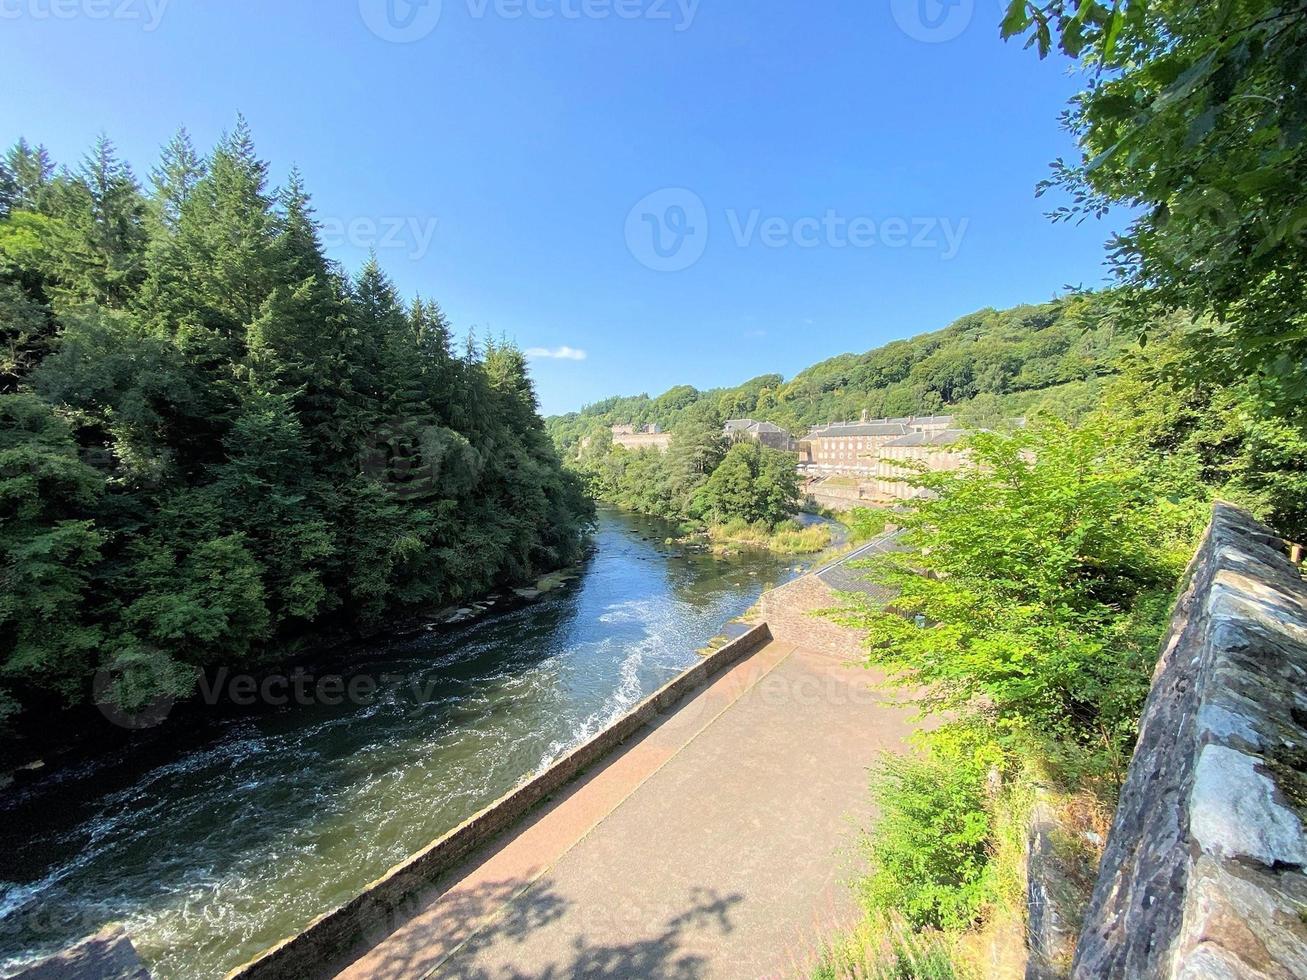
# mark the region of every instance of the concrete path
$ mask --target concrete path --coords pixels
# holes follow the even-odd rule
[[[352,978],[619,978],[780,977],[802,973],[822,938],[857,920],[856,900],[847,884],[860,868],[856,838],[871,818],[866,772],[883,750],[900,751],[912,729],[908,710],[893,706],[871,686],[876,676],[829,655],[774,641],[700,691],[494,849],[459,871],[441,893],[428,897],[421,912],[340,974]]]

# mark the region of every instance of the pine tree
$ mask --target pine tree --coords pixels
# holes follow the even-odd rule
[[[152,210],[154,219],[163,230],[169,233],[176,232],[180,222],[182,210],[198,183],[206,175],[207,165],[195,150],[188,131],[182,126],[164,148],[159,163],[151,172],[151,182],[153,187]]]
[[[69,190],[63,198],[67,203],[62,216],[74,238],[68,249],[70,260],[61,289],[64,294],[82,302],[92,302],[123,309],[134,296],[143,278],[143,262],[146,243],[145,204],[130,167],[118,157],[112,141],[102,133],[73,180],[67,182]]]
[[[48,152],[44,146],[33,147],[21,138],[7,153],[5,164],[14,182],[15,190],[11,203],[12,210],[41,211],[44,197],[53,177],[55,168]]]
[[[18,196],[18,183],[6,160],[0,158],[0,220],[7,219],[16,205]]]
[[[241,117],[232,133],[224,138],[213,154],[206,175],[197,182],[181,207],[176,233],[151,271],[143,296],[149,315],[160,328],[173,333],[183,325],[198,326],[227,342],[218,348],[236,359],[243,354],[245,327],[259,315],[262,305],[276,283],[274,248],[276,221],[267,189],[267,164],[258,159],[247,122]]]

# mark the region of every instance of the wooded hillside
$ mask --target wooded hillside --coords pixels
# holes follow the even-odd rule
[[[1097,403],[1100,379],[1115,372],[1115,364],[1138,335],[1119,329],[1101,297],[1080,296],[1000,311],[989,309],[970,314],[939,330],[857,354],[840,355],[806,368],[787,382],[780,374],[764,375],[733,388],[702,391],[683,385],[655,398],[644,395],[610,398],[572,414],[549,419],[550,430],[561,447],[568,449],[595,429],[621,423],[654,424],[674,430],[693,404],[724,419],[744,417],[773,421],[799,433],[816,424],[859,417],[864,410],[876,417],[955,412],[981,425],[1009,415],[1048,410],[1074,419]]]

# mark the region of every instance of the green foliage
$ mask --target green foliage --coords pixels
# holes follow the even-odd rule
[[[695,411],[709,413],[722,420],[743,417],[772,421],[799,434],[814,425],[859,417],[864,410],[873,416],[899,416],[954,411],[984,427],[1022,413],[1045,411],[1075,419],[1089,411],[1097,399],[1099,379],[1114,373],[1116,361],[1135,336],[1118,326],[1119,315],[1104,297],[1076,296],[1048,303],[972,313],[939,331],[892,343],[860,355],[844,354],[808,368],[786,383],[780,375],[767,375],[731,389],[700,392],[681,387],[655,399],[645,395],[607,399],[574,413],[549,419],[550,432],[563,454],[574,454],[582,441],[615,424],[657,424],[674,433]]]
[[[709,478],[695,493],[690,503],[690,514],[710,524],[723,524],[733,520],[741,520],[749,524],[760,523],[773,528],[796,512],[800,502],[800,491],[794,456],[788,453],[768,448],[753,442],[741,442],[731,447]]]
[[[855,507],[841,517],[843,523],[848,527],[850,540],[853,543],[865,542],[883,533],[891,521],[892,514],[885,509],[866,507]]]
[[[103,477],[80,460],[70,430],[49,407],[31,395],[0,395],[0,578],[0,676],[9,681],[30,682],[73,702],[94,663],[103,635],[90,613],[94,603],[93,572],[100,563],[106,537],[93,518],[103,491]]]
[[[167,146],[148,197],[104,138],[78,170],[56,172],[47,155],[22,141],[5,157],[0,186],[0,567],[5,587],[0,602],[0,709],[8,717],[99,697],[133,711],[158,696],[184,697],[204,666],[274,662],[321,632],[369,631],[394,614],[440,605],[568,563],[579,555],[591,507],[574,478],[563,470],[542,422],[523,355],[505,341],[453,355],[450,326],[434,302],[403,303],[375,260],[352,279],[324,257],[309,197],[297,174],[283,190],[272,189],[244,122],[204,160],[182,132]]]
[[[889,759],[873,786],[881,816],[868,840],[870,871],[862,886],[870,918],[900,915],[913,927],[962,931],[1007,904],[1020,883],[1011,866],[1027,807],[1021,772],[1033,762],[1044,778],[1111,796],[1123,777],[1176,583],[1206,516],[1206,489],[1191,473],[1165,472],[1128,420],[1105,409],[1077,429],[1049,419],[1013,433],[977,432],[968,438],[973,466],[954,473],[922,473],[912,481],[928,492],[895,521],[905,526],[904,550],[866,563],[870,574],[896,593],[889,608],[860,594],[849,596],[835,617],[866,632],[870,662],[886,667],[924,709],[948,721],[924,735],[922,756]],[[1135,380],[1128,370],[1117,397],[1127,399]]]
[[[863,900],[872,916],[894,911],[916,928],[961,929],[977,920],[989,898],[987,849],[992,826],[985,794],[985,769],[962,754],[948,759],[929,751],[921,756],[888,755],[871,783],[880,813],[874,832],[865,839],[870,871],[860,884]]]
[[[1071,428],[1052,422],[1015,434],[978,433],[970,439],[975,467],[955,473],[923,474],[914,481],[933,493],[903,517],[909,550],[877,559],[873,574],[898,593],[891,611],[862,600],[843,617],[867,631],[872,660],[889,667],[903,683],[924,687],[923,705],[948,712],[987,707],[1003,740],[1019,736],[1096,745],[1113,760],[1131,737],[1172,589],[1204,513],[1201,506],[1164,500],[1104,427]]]
[[[1307,436],[1300,424],[1288,420],[1262,397],[1262,386],[1253,381],[1224,386],[1181,380],[1179,366],[1201,356],[1191,336],[1181,334],[1151,345],[1128,361],[1120,379],[1106,390],[1101,411],[1120,435],[1132,458],[1169,497],[1198,494],[1226,499],[1244,506],[1291,541],[1307,541]]]
[[[1054,212],[1056,219],[1083,218],[1122,204],[1138,212],[1127,232],[1112,243],[1109,258],[1125,290],[1138,331],[1147,331],[1159,311],[1183,310],[1214,318],[1200,329],[1201,356],[1176,365],[1188,376],[1229,381],[1257,378],[1267,399],[1285,414],[1299,414],[1307,403],[1307,301],[1300,283],[1307,249],[1307,97],[1301,85],[1307,63],[1307,10],[1269,0],[1233,0],[1221,3],[1185,3],[1172,0],[1123,0],[1107,5],[1097,0],[1012,0],[1002,26],[1004,37],[1026,35],[1043,56],[1055,45],[1080,62],[1089,77],[1085,90],[1073,98],[1064,121],[1082,149],[1078,162],[1057,161],[1049,184],[1068,190],[1073,203]]]
[[[739,517],[709,529],[709,539],[718,551],[740,548],[763,550],[781,554],[813,554],[826,550],[832,543],[831,525],[823,524],[804,528],[792,520],[785,521],[773,528],[762,522],[748,523]]]

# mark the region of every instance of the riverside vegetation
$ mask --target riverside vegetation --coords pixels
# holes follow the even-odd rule
[[[612,443],[611,430],[600,425],[580,447],[560,447],[591,495],[634,511],[679,522],[687,533],[703,531],[715,549],[754,548],[794,555],[822,551],[832,543],[829,526],[802,528],[791,519],[800,508],[801,496],[795,456],[748,441],[731,444],[723,435],[723,420],[707,402],[686,413],[678,422],[666,454],[653,449],[630,450]]]
[[[448,320],[431,300],[403,301],[374,259],[353,275],[325,259],[307,190],[296,172],[275,191],[243,121],[205,158],[182,132],[168,145],[145,190],[103,137],[79,166],[57,170],[45,150],[20,140],[0,162],[0,337],[0,720],[21,733],[53,727],[82,736],[105,726],[86,706],[98,701],[130,712],[159,697],[186,698],[204,667],[255,669],[285,660],[323,636],[368,633],[396,614],[441,606],[573,562],[593,511],[575,479],[563,470],[541,421],[523,355],[511,344],[468,340],[456,353]]]

